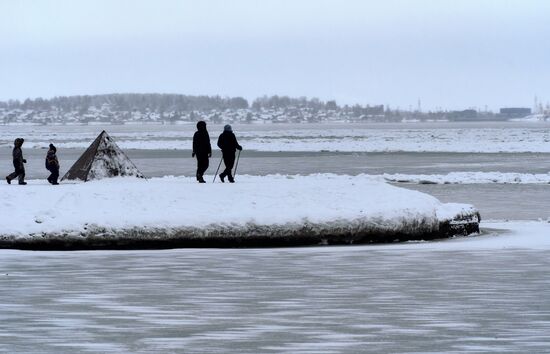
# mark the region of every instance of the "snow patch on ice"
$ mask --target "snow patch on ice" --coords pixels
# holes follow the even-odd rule
[[[515,173],[507,172],[452,172],[444,175],[440,174],[432,174],[428,175],[424,174],[415,175],[405,174],[393,174],[373,175],[373,178],[381,178],[389,182],[424,184],[489,184],[493,183],[508,184],[550,184],[550,172],[546,174]]]
[[[415,242],[387,245],[371,246],[377,249],[428,251],[472,251],[495,250],[550,250],[550,219],[547,221],[486,221],[480,224],[482,235],[474,237],[460,237],[449,240],[445,240],[437,242]]]
[[[333,126],[329,129],[309,129],[302,126],[296,129],[285,129],[266,131],[253,126],[241,126],[238,135],[239,140],[245,149],[263,151],[302,151],[383,152],[397,151],[414,152],[483,152],[487,153],[506,152],[541,152],[550,153],[550,133],[544,122],[539,125],[527,128],[508,127],[498,128],[480,128],[476,127],[439,129],[431,128],[392,128],[384,129],[359,126],[350,128]],[[122,149],[165,149],[190,150],[194,129],[191,125],[188,131],[114,132],[112,135]],[[46,148],[50,142],[54,142],[60,148],[86,148],[96,135],[92,133],[69,132],[61,136],[53,132],[37,130],[25,133],[26,148]],[[15,137],[22,135],[20,131],[9,130],[0,133],[0,147],[11,147]]]

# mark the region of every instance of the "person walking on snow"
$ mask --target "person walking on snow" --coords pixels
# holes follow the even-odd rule
[[[234,183],[234,179],[232,175],[232,171],[235,161],[235,154],[236,150],[242,151],[242,147],[239,145],[230,125],[225,125],[223,133],[219,137],[217,145],[222,150],[223,160],[225,165],[225,169],[219,176],[223,184],[225,176],[227,176],[230,183]]]
[[[56,154],[56,148],[53,144],[49,144],[49,149],[46,156],[45,162],[45,166],[47,170],[51,173],[47,179],[50,184],[54,185],[58,185],[59,171],[60,166]]]
[[[17,138],[14,142],[14,147],[12,152],[13,158],[13,163],[15,171],[6,177],[7,184],[11,184],[12,179],[18,178],[18,185],[24,185],[28,184],[24,181],[25,174],[25,170],[24,165],[27,161],[23,157],[22,150],[22,146],[24,142],[24,138]]]
[[[194,134],[193,139],[193,148],[192,157],[196,156],[197,160],[197,167],[196,178],[199,183],[206,183],[203,177],[204,173],[208,169],[209,165],[209,159],[212,153],[209,134],[206,128],[206,122],[200,121],[196,124],[197,130]]]

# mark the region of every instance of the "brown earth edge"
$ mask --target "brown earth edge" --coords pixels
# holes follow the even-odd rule
[[[128,229],[112,229],[90,225],[83,232],[69,232],[54,234],[43,233],[29,235],[25,237],[0,236],[0,248],[28,250],[65,250],[121,250],[144,249],[197,248],[256,248],[334,245],[369,244],[442,239],[479,233],[480,216],[478,211],[458,216],[451,220],[439,221],[439,228],[433,229],[433,223],[426,221],[419,222],[403,221],[399,229],[391,230],[373,222],[365,223],[360,221],[327,223],[322,225],[310,223],[287,225],[283,227],[249,225],[237,227],[229,226],[210,228],[161,228],[139,227]]]

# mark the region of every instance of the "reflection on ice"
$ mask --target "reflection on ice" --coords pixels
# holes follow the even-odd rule
[[[0,352],[23,352],[70,353],[77,351],[121,353],[140,353],[180,351],[253,353],[274,351],[339,353],[344,352],[454,352],[471,353],[487,350],[518,352],[544,352],[550,345],[547,334],[550,330],[550,277],[547,271],[550,266],[550,224],[543,222],[484,223],[484,228],[510,230],[477,237],[445,241],[379,246],[318,247],[283,249],[189,249],[153,251],[52,252],[0,251],[1,291]]]

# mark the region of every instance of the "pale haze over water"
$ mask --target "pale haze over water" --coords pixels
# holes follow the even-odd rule
[[[336,99],[338,103],[385,104],[406,109],[421,101],[423,109],[462,109],[470,107],[497,109],[503,106],[532,106],[535,94],[545,103],[550,97],[547,84],[550,80],[548,41],[550,30],[550,3],[545,1],[332,1],[251,1],[93,1],[0,1],[0,40],[2,44],[0,59],[0,100],[118,92],[164,92],[254,97],[265,94],[318,97],[322,99]]]

